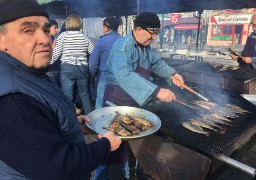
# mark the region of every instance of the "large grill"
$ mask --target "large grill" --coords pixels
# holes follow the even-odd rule
[[[205,135],[192,132],[184,128],[181,123],[190,119],[194,119],[198,118],[201,114],[205,114],[210,113],[205,110],[195,111],[181,105],[174,103],[164,103],[158,104],[153,106],[151,110],[159,116],[162,122],[161,131],[165,134],[175,139],[179,142],[208,155],[221,154],[225,154],[229,155],[233,152],[242,144],[248,141],[252,135],[256,133],[256,120],[254,112],[255,112],[255,108],[244,100],[240,99],[233,99],[228,102],[233,104],[238,105],[252,112],[247,114],[242,115],[238,118],[232,120],[233,122],[233,126],[227,126],[221,125],[224,127],[224,131],[211,133],[209,137]],[[184,95],[179,99],[184,99]],[[182,90],[185,93],[189,93]]]
[[[218,72],[207,63],[203,63],[184,61],[181,62],[173,61],[173,65],[183,76],[187,85],[191,86],[195,90],[215,103],[222,107],[229,103],[236,105],[251,112],[247,114],[239,114],[239,117],[233,120],[233,126],[223,126],[226,130],[210,134],[210,136],[206,136],[202,134],[197,134],[186,129],[180,124],[193,118],[198,118],[200,115],[209,114],[209,110],[199,109],[196,111],[175,102],[165,103],[151,103],[148,109],[160,117],[163,124],[159,132],[165,136],[169,136],[177,141],[177,143],[181,144],[189,148],[211,157],[230,156],[235,151],[247,143],[256,132],[256,118],[255,113],[256,107],[239,95],[243,93],[248,93],[255,94],[255,84],[256,71],[250,70],[238,70],[234,71],[230,70],[222,72]],[[175,92],[177,99],[181,100],[190,105],[193,100],[202,100],[197,96],[184,89],[182,90],[174,86],[170,89]],[[161,79],[156,79],[156,82],[162,87],[171,88]],[[249,174],[255,176],[255,169],[251,168]],[[230,164],[238,168],[242,165],[237,165]],[[240,169],[246,172],[248,170]],[[227,159],[226,163],[229,163]],[[221,158],[216,158],[220,160]]]

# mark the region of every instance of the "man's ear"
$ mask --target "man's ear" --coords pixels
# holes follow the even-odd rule
[[[6,52],[7,51],[7,47],[6,49],[4,38],[5,40],[5,35],[1,33],[0,34],[0,50]]]

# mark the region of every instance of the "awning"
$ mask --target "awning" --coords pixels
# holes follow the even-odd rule
[[[175,26],[174,29],[175,30],[197,30],[198,28],[198,24],[179,24]],[[201,24],[200,29],[202,29],[202,25]]]

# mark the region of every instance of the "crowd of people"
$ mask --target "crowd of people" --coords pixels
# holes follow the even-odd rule
[[[134,30],[129,34],[123,37],[118,33],[119,21],[114,17],[108,17],[103,20],[103,36],[94,44],[81,32],[82,22],[81,17],[75,12],[66,17],[64,30],[57,36],[58,28],[58,22],[49,19],[49,15],[36,0],[0,0],[0,10],[4,15],[0,17],[0,146],[0,179],[90,179],[91,173],[95,170],[93,180],[108,179],[107,169],[110,165],[122,163],[124,176],[129,180],[128,151],[128,142],[121,141],[120,137],[116,136],[111,132],[104,134],[98,134],[98,140],[88,144],[84,141],[84,134],[93,133],[84,123],[91,121],[86,115],[94,110],[89,93],[90,73],[95,78],[96,86],[96,110],[106,106],[106,101],[110,101],[118,105],[124,105],[136,107],[141,107],[152,99],[157,99],[164,102],[169,102],[176,99],[175,94],[169,89],[161,88],[153,82],[151,76],[152,72],[179,87],[179,82],[183,82],[183,78],[171,67],[164,62],[161,58],[150,46],[151,41],[156,39],[160,29],[160,21],[158,16],[151,12],[144,12],[137,16],[134,22]],[[76,95],[80,97],[85,115],[76,115],[74,102]]]

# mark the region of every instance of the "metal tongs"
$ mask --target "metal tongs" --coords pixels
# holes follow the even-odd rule
[[[201,98],[205,101],[209,101],[209,99],[203,96],[195,91],[194,90],[183,83],[181,81],[177,80],[179,82],[180,86],[186,89],[194,94],[195,94]]]
[[[194,110],[197,110],[195,108],[180,100],[175,99],[174,101],[180,104],[188,107]]]

